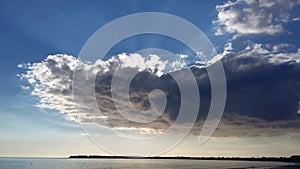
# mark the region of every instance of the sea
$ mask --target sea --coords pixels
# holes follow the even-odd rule
[[[189,160],[167,159],[68,159],[46,158],[0,158],[0,169],[222,169],[233,168],[238,169],[247,168],[276,168],[282,166],[288,165],[287,163],[277,162],[266,162],[244,161],[232,161],[210,160]]]

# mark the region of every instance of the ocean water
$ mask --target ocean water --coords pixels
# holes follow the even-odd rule
[[[45,159],[23,158],[0,158],[0,169],[153,169],[203,169],[207,168],[212,169],[237,168],[262,168],[277,167],[281,166],[286,165],[286,163],[276,162],[265,162],[243,161],[234,161],[202,160],[191,160],[159,159],[152,160],[148,159],[90,159]]]

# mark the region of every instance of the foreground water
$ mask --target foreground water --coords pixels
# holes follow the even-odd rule
[[[158,159],[151,160],[149,159],[86,159],[45,159],[23,158],[0,158],[0,169],[105,169],[109,168],[124,169],[135,169],[139,168],[144,169],[178,169],[186,169],[207,168],[212,169],[235,168],[272,168],[281,166],[286,165],[286,163],[276,162],[265,162],[243,161],[234,161],[202,160],[192,160]]]

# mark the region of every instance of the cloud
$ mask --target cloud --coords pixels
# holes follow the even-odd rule
[[[177,54],[180,58],[185,59],[189,56],[186,54]]]
[[[17,67],[19,68],[23,68],[23,64],[18,64]]]
[[[31,87],[27,86],[22,85],[20,86],[22,90],[29,90],[30,88]]]
[[[146,59],[138,54],[128,54],[124,53],[113,57],[106,61],[99,60],[94,63],[87,63],[69,55],[60,54],[48,56],[45,60],[37,63],[28,64],[24,67],[26,71],[20,77],[28,81],[32,88],[32,94],[39,98],[39,107],[57,110],[62,113],[66,119],[82,123],[92,123],[100,125],[106,125],[105,121],[112,127],[122,130],[127,129],[131,130],[135,129],[147,134],[160,133],[169,128],[177,117],[180,107],[180,91],[178,85],[169,73],[182,74],[187,67],[183,62],[178,61],[170,62],[162,60],[155,54]],[[290,52],[292,47],[286,44],[267,45],[257,44],[252,44],[239,51],[234,51],[231,43],[227,43],[223,52],[219,54],[206,65],[209,66],[218,60],[222,61],[227,78],[228,94],[224,115],[214,136],[243,136],[276,135],[299,131],[300,127],[299,107],[300,95],[300,80],[299,76],[300,68],[300,49]],[[159,89],[165,93],[167,100],[165,111],[155,120],[149,123],[138,123],[127,119],[117,111],[112,98],[111,83],[114,72],[117,68],[122,70],[117,78],[122,81],[132,72],[139,72],[130,83],[130,101],[137,110],[145,111],[150,107],[149,94],[153,89]],[[192,133],[198,134],[209,110],[211,98],[210,82],[205,65],[201,67],[197,66],[190,67],[197,80],[201,100],[198,118]],[[72,82],[75,69],[79,72],[78,77],[82,82],[92,79],[91,77],[96,76],[95,83],[95,96],[82,96],[83,103],[74,102],[72,95]],[[128,113],[132,118],[145,119],[155,116],[157,114],[136,114],[122,101],[126,96],[120,95],[118,103],[123,105],[123,111]],[[90,103],[95,97],[102,116],[98,115],[98,110],[91,109]]]
[[[242,50],[236,51],[232,51],[232,44],[230,43],[225,45],[225,49],[223,53],[218,54],[215,59],[222,60],[226,75],[227,81],[227,99],[224,114],[218,129],[215,133],[215,136],[259,136],[261,135],[270,136],[294,133],[299,132],[300,126],[299,104],[300,98],[300,81],[299,74],[300,70],[299,49],[295,49],[291,53],[291,46],[286,44],[267,45],[257,44],[253,44],[249,45]],[[199,118],[199,122],[193,130],[194,134],[199,134],[205,118],[205,115]],[[204,95],[205,100],[210,100],[209,94]],[[203,97],[203,91],[210,89],[200,89],[204,87],[199,87]],[[198,113],[206,113],[208,108],[204,108],[204,111]],[[201,76],[202,72],[195,76]],[[203,83],[204,79],[198,81]],[[209,103],[204,103],[204,106]]]
[[[283,32],[284,30],[283,24],[292,20],[289,16],[288,11],[296,5],[300,4],[300,0],[290,0],[286,1],[278,0],[237,0],[233,2],[229,1],[221,5],[217,5],[216,7],[218,14],[217,20],[213,22],[216,26],[217,24],[215,35],[221,35],[227,32],[231,33],[248,34],[265,34],[272,35]]]
[[[298,17],[294,18],[293,17],[292,21],[300,21],[300,18]]]
[[[158,131],[165,128],[170,125],[168,117],[164,115],[152,123],[150,127],[146,124],[141,126],[137,123],[131,123],[121,115],[118,112],[114,106],[111,95],[111,81],[114,71],[118,68],[125,70],[135,70],[140,72],[132,83],[135,87],[131,92],[131,100],[137,109],[144,110],[149,106],[148,95],[151,90],[163,87],[163,83],[158,83],[160,77],[167,72],[183,68],[185,65],[181,60],[174,60],[174,62],[163,61],[156,55],[149,55],[149,59],[144,59],[140,54],[126,54],[122,53],[106,61],[99,60],[94,63],[86,63],[69,55],[60,54],[54,55],[49,55],[44,61],[36,63],[21,65],[28,71],[19,75],[22,79],[26,79],[33,89],[31,94],[39,98],[39,107],[44,108],[57,110],[62,113],[66,119],[82,123],[95,123],[104,125],[103,120],[107,121],[112,127],[121,128],[134,126],[145,130],[145,128],[153,128]],[[76,67],[78,78],[87,81],[96,75],[96,98],[98,102],[99,108],[104,116],[99,116],[97,110],[93,110],[90,102],[94,99],[87,96],[81,96],[85,103],[79,104],[74,102],[72,92],[72,87],[73,74]],[[129,74],[124,74],[124,78]]]
[[[290,115],[298,110],[299,89],[298,91],[299,79],[297,74],[300,70],[300,61],[299,56],[300,54],[299,49],[292,53],[286,53],[282,52],[278,53],[278,50],[272,50],[276,45],[270,50],[264,48],[262,44],[254,44],[250,46],[247,46],[244,50],[223,55],[222,60],[227,76],[229,92],[228,93],[229,103],[231,102],[236,103],[244,99],[243,103],[232,105],[237,108],[240,106],[241,110],[235,111],[238,112],[248,111],[252,113],[258,113],[254,116],[261,116],[261,118],[275,118],[282,112],[283,116],[287,116],[290,109],[295,109],[290,111]],[[252,111],[250,107],[246,107],[246,105],[251,105],[251,103],[261,101],[259,98],[267,98],[260,103],[252,103],[256,106],[261,106],[261,110]],[[261,112],[266,109],[270,109],[270,112],[274,113],[269,116]],[[278,119],[285,117],[278,116]],[[280,109],[276,106],[283,107]],[[288,104],[285,106],[281,106],[284,104]],[[237,101],[234,101],[235,97]]]
[[[279,52],[277,53],[281,52],[286,51],[284,52],[289,51],[295,49],[295,46],[290,44],[282,43],[278,43],[280,44],[276,44],[272,46],[273,52],[276,52],[274,53]]]

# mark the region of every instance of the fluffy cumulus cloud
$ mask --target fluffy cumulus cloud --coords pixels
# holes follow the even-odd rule
[[[121,129],[137,129],[144,133],[158,133],[168,129],[176,119],[180,108],[180,90],[176,82],[169,73],[181,73],[186,69],[184,62],[172,63],[160,59],[156,54],[144,59],[140,54],[121,54],[106,61],[99,60],[94,63],[87,63],[68,55],[59,54],[48,56],[44,61],[36,63],[19,65],[19,67],[27,71],[19,75],[23,79],[27,80],[32,90],[32,94],[39,98],[39,106],[43,108],[55,109],[63,113],[66,119],[82,123],[91,123]],[[214,136],[242,136],[275,135],[293,132],[299,132],[300,126],[299,103],[300,99],[300,80],[299,76],[300,68],[300,50],[289,51],[290,46],[286,44],[269,45],[255,44],[249,45],[239,52],[233,52],[231,44],[227,44],[224,52],[219,54],[206,66],[210,66],[217,60],[221,60],[223,64],[227,78],[228,91],[227,100],[223,117]],[[114,73],[118,68],[123,72],[134,71],[138,72],[130,82],[129,99],[136,110],[144,111],[150,108],[149,93],[155,89],[160,89],[166,95],[167,103],[162,114],[158,114],[156,119],[148,123],[140,123],[129,120],[117,111],[112,98],[111,85]],[[190,68],[197,80],[201,101],[196,124],[191,133],[198,134],[209,110],[211,98],[210,80],[205,67],[191,66]],[[91,99],[86,96],[82,96],[85,102],[74,102],[72,95],[73,86],[72,85],[74,70],[80,72],[80,78],[84,81],[94,78],[95,94]],[[132,117],[141,118],[153,117],[153,114],[132,114]],[[98,110],[92,109],[89,105],[91,100],[96,99],[100,115]],[[126,103],[121,102],[128,96],[119,96],[121,105]],[[123,106],[123,111],[130,112],[130,107]],[[119,78],[126,78],[127,74],[120,74]],[[23,85],[24,90],[29,88]]]
[[[158,133],[161,129],[165,129],[170,124],[168,117],[164,115],[150,124],[138,125],[138,123],[130,122],[125,118],[119,114],[114,105],[111,93],[111,81],[116,69],[128,72],[135,70],[131,73],[139,72],[131,82],[134,87],[130,91],[130,100],[134,105],[137,110],[146,110],[150,105],[148,93],[154,89],[165,87],[161,80],[162,76],[168,72],[184,68],[186,65],[180,58],[171,62],[162,60],[156,55],[149,55],[146,60],[139,54],[127,54],[123,53],[113,57],[106,61],[97,60],[95,63],[84,62],[72,56],[63,54],[49,55],[44,61],[31,64],[19,64],[18,67],[27,70],[26,73],[20,74],[21,79],[26,79],[30,86],[21,86],[24,90],[32,89],[32,95],[39,97],[39,107],[44,108],[57,110],[62,113],[66,119],[82,123],[94,123],[102,125],[106,125],[103,120],[109,123],[110,126],[122,129],[125,127],[130,128],[141,128],[142,132],[151,130],[152,126]],[[83,95],[76,99],[84,100],[84,102],[74,102],[73,93],[73,76],[75,71],[78,73],[76,78],[80,81],[84,81],[95,80],[95,96],[97,101],[98,107],[102,114],[99,116],[99,111],[92,108],[91,101],[95,100],[94,95],[89,96]],[[120,80],[124,79],[129,74],[118,74]],[[131,110],[126,108],[123,111],[129,112]],[[85,84],[78,86],[84,88]],[[120,96],[121,101],[125,96]],[[75,89],[80,92],[83,89]],[[131,116],[138,116],[137,113]]]
[[[288,11],[295,6],[300,4],[300,0],[241,0],[237,0],[233,2],[229,1],[222,5],[217,5],[216,8],[218,12],[218,16],[216,21],[213,22],[217,25],[216,31],[216,35],[221,35],[226,32],[244,34],[266,34],[273,35],[284,31],[283,24],[290,21],[296,20],[296,18],[290,18]]]

